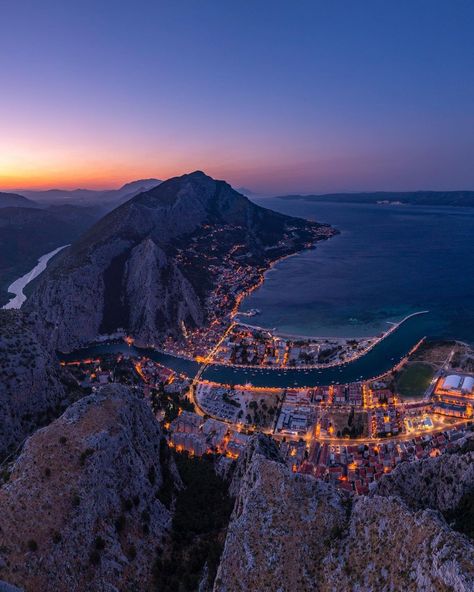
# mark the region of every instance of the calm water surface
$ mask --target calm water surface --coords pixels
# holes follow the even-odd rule
[[[377,334],[387,328],[387,321],[397,320],[414,311],[427,309],[431,311],[426,329],[429,336],[458,339],[474,343],[474,208],[395,206],[293,202],[273,198],[256,200],[259,204],[281,212],[329,223],[342,233],[313,250],[282,261],[267,274],[265,283],[243,302],[242,309],[259,308],[262,314],[252,318],[250,322],[286,333],[304,335],[357,337]]]

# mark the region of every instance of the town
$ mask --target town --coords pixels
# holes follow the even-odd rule
[[[310,368],[341,364],[352,360],[364,353],[373,345],[375,338],[358,339],[330,338],[319,339],[302,337],[294,338],[279,336],[268,330],[236,322],[228,332],[214,355],[213,362],[230,365],[248,367]]]
[[[265,272],[286,257],[293,255],[300,250],[313,248],[318,241],[325,240],[334,235],[334,229],[324,224],[312,224],[303,229],[296,226],[288,226],[280,239],[273,246],[264,248],[261,254],[257,254],[241,241],[242,226],[227,224],[212,225],[204,224],[190,236],[177,237],[170,248],[177,263],[187,277],[193,279],[197,294],[204,303],[206,321],[202,327],[191,326],[181,322],[179,338],[170,335],[160,343],[152,343],[144,344],[168,353],[198,360],[206,357],[210,349],[225,337],[233,326],[233,319],[237,316],[241,302],[263,283]]]
[[[82,388],[92,391],[109,382],[121,382],[129,385],[148,401],[158,421],[162,423],[169,445],[177,451],[199,456],[210,454],[221,455],[223,462],[231,462],[239,456],[254,432],[260,431],[272,437],[279,446],[283,457],[294,472],[309,474],[333,483],[345,494],[366,494],[382,475],[391,471],[400,463],[443,454],[454,447],[456,442],[472,429],[474,397],[474,376],[472,372],[455,372],[443,366],[434,376],[422,397],[406,399],[397,394],[391,374],[369,381],[304,388],[258,388],[248,384],[243,386],[218,384],[180,374],[150,359],[126,354],[109,354],[93,359],[63,362]]]

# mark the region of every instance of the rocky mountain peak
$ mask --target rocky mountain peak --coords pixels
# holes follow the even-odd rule
[[[472,469],[472,451],[462,451],[426,461],[403,464],[381,481],[379,488],[373,495],[346,499],[330,484],[319,481],[310,476],[294,474],[279,458],[272,446],[260,436],[252,440],[244,454],[239,458],[232,485],[236,499],[213,592],[237,592],[241,590],[259,590],[341,592],[351,591],[378,592],[445,592],[449,591],[470,592],[474,589],[474,546],[472,540],[453,529],[445,518],[461,521],[463,514],[472,521],[472,495],[474,484]]]
[[[225,182],[213,179],[199,170],[166,181],[134,197],[105,216],[74,244],[59,255],[38,281],[36,288],[24,307],[36,317],[38,333],[60,350],[70,350],[94,340],[100,334],[111,334],[121,328],[144,344],[159,343],[170,337],[174,340],[183,341],[183,326],[192,331],[230,313],[238,293],[249,289],[251,277],[256,285],[263,270],[279,257],[293,253],[331,235],[331,231],[317,223],[286,216],[255,205]],[[223,277],[240,279],[230,286],[221,286]]]

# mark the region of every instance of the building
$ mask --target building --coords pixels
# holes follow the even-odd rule
[[[443,378],[440,378],[436,387],[434,394],[434,411],[440,414],[445,415],[462,418],[469,418],[473,416],[474,396],[474,378],[472,375],[460,374],[451,374]]]
[[[474,377],[468,375],[452,374],[439,381],[436,391],[440,393],[447,393],[467,395],[474,395]]]

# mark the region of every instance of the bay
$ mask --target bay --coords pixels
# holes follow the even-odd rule
[[[474,208],[357,204],[316,203],[302,200],[292,201],[275,198],[259,198],[257,204],[285,213],[329,223],[340,231],[339,235],[317,245],[316,249],[283,260],[267,273],[265,283],[242,302],[241,310],[259,309],[261,314],[251,319],[252,323],[284,333],[300,335],[358,337],[376,335],[387,329],[388,324],[418,310],[430,310],[429,319],[424,320],[428,337],[458,340],[474,343]]]

